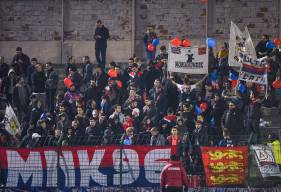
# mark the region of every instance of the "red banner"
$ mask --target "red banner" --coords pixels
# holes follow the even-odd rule
[[[202,154],[202,158],[204,166],[206,181],[207,186],[215,186],[236,185],[240,185],[244,184],[247,175],[248,165],[248,147],[201,147]]]

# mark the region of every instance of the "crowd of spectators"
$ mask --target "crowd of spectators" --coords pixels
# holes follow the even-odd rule
[[[0,71],[1,84],[0,91],[2,99],[1,106],[4,102],[11,104],[21,125],[14,137],[2,128],[1,133],[1,146],[7,146],[10,142],[19,147],[64,146],[91,145],[150,145],[155,146],[168,145],[179,146],[183,149],[183,153],[190,162],[194,162],[199,154],[199,147],[203,145],[220,146],[233,146],[239,143],[239,135],[255,134],[255,143],[260,143],[260,131],[259,124],[261,116],[261,105],[272,106],[277,105],[274,89],[270,88],[269,97],[264,99],[264,90],[261,86],[251,83],[241,82],[247,89],[241,93],[229,78],[229,74],[238,76],[238,72],[228,66],[228,51],[227,44],[224,44],[215,56],[209,49],[209,74],[195,78],[191,75],[173,73],[167,71],[167,65],[168,53],[165,46],[161,46],[158,55],[154,58],[150,55],[145,63],[140,59],[136,57],[129,58],[127,64],[118,65],[114,62],[110,62],[107,69],[102,65],[92,63],[87,55],[82,58],[82,65],[76,63],[74,57],[69,57],[65,65],[64,88],[59,88],[59,75],[55,66],[50,62],[43,64],[35,58],[30,59],[23,51],[21,47],[16,48],[16,53],[10,65],[6,64],[1,56]],[[270,56],[268,60],[271,67],[269,78],[269,85],[279,76],[280,62],[281,56],[278,48],[273,50],[267,50],[264,38],[257,46],[258,54]],[[188,170],[194,170],[190,166]]]

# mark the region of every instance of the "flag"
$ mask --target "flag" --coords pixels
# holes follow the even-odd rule
[[[249,32],[247,26],[245,28],[244,34],[243,32],[245,39],[245,52],[250,55],[253,56],[251,57],[255,59],[257,58],[255,48]]]
[[[252,56],[252,58],[256,59],[256,54],[254,46],[249,32],[247,27],[246,26],[244,32],[241,31],[235,23],[231,22],[230,32],[229,47],[229,58],[228,56],[229,64],[230,66],[239,67],[240,67],[239,56],[239,52],[247,53],[248,54]]]
[[[241,62],[241,66],[239,76],[239,80],[250,82],[254,83],[267,85],[268,84],[267,79],[267,73],[266,69],[267,63],[267,57],[265,57],[258,59],[253,58],[251,55],[240,52],[239,55],[239,61]]]
[[[6,108],[5,115],[5,119],[6,117],[8,121],[7,122],[5,126],[5,128],[10,134],[15,135],[15,134],[20,127],[20,124],[11,105],[7,105]]]
[[[248,148],[245,146],[241,146],[237,147],[201,147],[202,157],[204,168],[206,178],[206,182],[207,186],[223,186],[238,185],[242,185],[246,182],[248,167]]]

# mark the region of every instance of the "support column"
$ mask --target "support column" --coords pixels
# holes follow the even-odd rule
[[[214,30],[213,26],[214,24],[215,8],[215,1],[209,1],[211,0],[207,1],[206,6],[206,37],[212,37],[214,34]]]
[[[279,26],[279,35],[278,33],[280,39],[281,37],[281,1],[278,1],[279,5],[278,5],[279,19],[279,24],[278,22]]]
[[[61,0],[61,34],[60,49],[60,64],[63,64],[63,52],[64,36],[64,0]]]
[[[136,0],[132,0],[131,11],[132,9],[132,17],[131,32],[131,55],[132,57],[135,52],[135,30],[136,26],[135,28],[136,24]]]

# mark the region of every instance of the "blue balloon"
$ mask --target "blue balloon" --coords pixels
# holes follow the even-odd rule
[[[217,79],[217,73],[216,72],[212,72],[211,74],[210,72],[210,76],[211,80],[216,81]]]
[[[230,74],[230,80],[238,80],[238,78],[235,74],[231,73]]]
[[[206,43],[208,47],[208,48],[212,48],[216,46],[216,42],[214,38],[207,38]]]
[[[195,111],[196,115],[200,115],[202,113],[202,109],[196,105],[195,107]]]
[[[160,42],[159,39],[155,38],[154,40],[153,38],[152,44],[155,46],[159,45]]]
[[[272,49],[276,47],[275,45],[272,41],[268,41],[266,44],[266,48],[268,49]]]
[[[131,145],[132,144],[132,140],[130,138],[126,138],[123,142],[124,145]]]
[[[238,87],[238,89],[241,93],[245,93],[246,89],[245,85],[244,85],[240,83]]]

